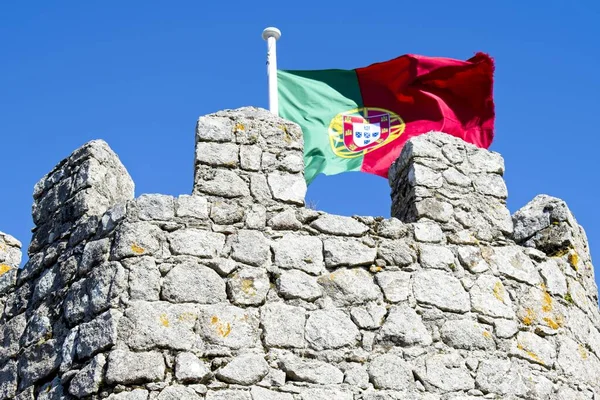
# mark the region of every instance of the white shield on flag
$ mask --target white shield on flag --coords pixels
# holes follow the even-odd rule
[[[356,122],[352,124],[353,130],[353,141],[358,147],[362,147],[367,145],[379,139],[381,131],[380,124],[379,122],[375,123],[356,123]]]

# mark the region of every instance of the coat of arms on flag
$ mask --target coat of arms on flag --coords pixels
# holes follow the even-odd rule
[[[366,152],[373,150],[384,145],[400,136],[404,130],[404,122],[399,116],[388,110],[377,108],[370,108],[364,107],[337,114],[331,122],[329,131],[332,149],[336,155],[345,158],[350,158],[359,156]]]

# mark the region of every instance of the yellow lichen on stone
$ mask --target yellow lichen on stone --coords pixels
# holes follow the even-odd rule
[[[370,268],[370,272],[375,273],[382,271],[384,269],[380,266],[372,265]]]
[[[169,327],[170,325],[170,323],[166,314],[161,314],[159,318],[160,319],[160,323],[165,327]]]
[[[499,300],[504,303],[505,290],[504,287],[500,281],[499,281],[494,285],[493,292],[495,297]]]
[[[580,355],[583,360],[587,359],[589,355],[587,351],[583,345],[579,344],[578,347],[578,351]]]
[[[217,333],[218,334],[222,337],[227,337],[231,332],[231,326],[229,322],[226,323],[222,323],[217,316],[213,316],[211,319],[211,323],[214,327]]]
[[[579,258],[579,257],[576,251],[573,250],[569,252],[568,259],[569,264],[577,271],[578,270]]]
[[[533,324],[536,318],[535,312],[530,308],[527,308],[525,311],[525,316],[522,317],[522,321],[525,325],[529,325],[528,326]]]
[[[0,276],[1,276],[11,270],[12,268],[11,266],[4,264],[0,264]]]
[[[243,124],[239,123],[238,122],[235,126],[235,130],[238,131],[245,131],[245,126]]]
[[[257,295],[256,294],[256,289],[254,285],[254,280],[252,279],[243,279],[241,283],[241,288],[243,292],[251,296]]]
[[[547,312],[548,312],[552,311],[553,306],[552,305],[553,300],[549,293],[547,292],[546,287],[546,286],[542,284],[541,287],[543,292],[542,295],[542,311]]]
[[[562,325],[562,321],[560,320],[554,321],[552,318],[548,317],[544,317],[543,320],[549,327],[556,330],[557,329]]]
[[[145,251],[145,249],[141,247],[135,243],[131,245],[131,249],[133,253],[138,254],[143,254]]]
[[[198,318],[197,317],[194,313],[190,312],[184,312],[180,314],[179,314],[177,319],[181,322],[186,321],[194,321]]]
[[[483,331],[483,336],[488,339],[489,339],[493,336],[486,330]]]
[[[518,349],[526,353],[527,355],[528,356],[535,361],[543,365],[545,365],[545,363],[540,359],[538,355],[537,355],[533,352],[526,349],[524,347],[522,344],[518,343],[517,346]]]

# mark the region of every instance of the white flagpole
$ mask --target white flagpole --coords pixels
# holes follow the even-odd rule
[[[278,100],[277,77],[276,43],[276,42],[281,36],[280,30],[274,27],[267,27],[262,34],[262,38],[267,41],[267,48],[268,50],[267,57],[268,92],[269,96],[269,109],[273,114],[278,115]]]

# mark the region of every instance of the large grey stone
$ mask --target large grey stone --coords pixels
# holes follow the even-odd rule
[[[124,350],[113,350],[108,357],[108,363],[106,371],[106,380],[108,384],[133,384],[159,381],[164,379],[165,371],[165,364],[162,354],[158,352],[131,352]]]
[[[289,271],[283,271],[277,281],[277,287],[281,296],[287,299],[294,299],[299,298],[308,301],[313,301],[322,296],[322,288],[317,282],[317,278],[309,275],[299,270],[293,270]]]
[[[477,370],[476,385],[478,388],[486,393],[494,393],[497,395],[518,395],[522,396],[526,394],[527,388],[524,381],[524,377],[515,370],[511,365],[511,361],[507,359],[488,358],[481,361]]]
[[[386,343],[398,344],[406,346],[419,345],[429,345],[433,342],[431,335],[423,323],[421,318],[412,308],[405,304],[401,304],[391,308],[388,316],[380,330],[378,337],[379,341]]]
[[[270,246],[268,241],[262,232],[251,230],[242,230],[233,236],[231,243],[232,247],[232,253],[231,257],[236,260],[254,266],[261,266],[270,260]]]
[[[408,266],[416,260],[416,251],[407,245],[404,240],[381,240],[378,249],[378,257],[384,260],[388,265],[401,266]]]
[[[377,249],[366,245],[358,239],[348,238],[343,238],[331,237],[323,240],[324,248],[325,262],[327,267],[349,266],[368,265],[374,263],[377,253]]]
[[[198,142],[196,145],[196,161],[200,163],[216,166],[231,167],[236,167],[239,162],[239,147],[232,143],[222,143]]]
[[[252,400],[293,400],[293,396],[289,393],[279,392],[271,390],[257,386],[252,386],[251,392]]]
[[[241,390],[229,389],[222,389],[224,390],[212,391],[208,391],[205,398],[207,400],[253,400],[251,397],[250,392]]]
[[[490,262],[497,267],[499,272],[504,275],[517,281],[533,285],[539,284],[541,281],[540,276],[530,258],[524,254],[520,247],[514,246],[510,246],[506,247],[498,247],[494,248],[494,252],[490,259]]]
[[[471,303],[473,311],[493,317],[512,319],[516,316],[510,297],[501,281],[497,277],[489,275],[480,275],[470,290]]]
[[[387,301],[394,303],[407,300],[410,293],[410,280],[411,274],[406,272],[398,271],[383,271],[385,272],[380,272],[375,275],[377,283],[382,290]]]
[[[186,217],[199,219],[203,220],[208,218],[209,213],[208,206],[208,202],[206,198],[200,196],[180,195],[177,200],[176,211],[176,215],[179,217]]]
[[[557,355],[556,348],[552,339],[545,339],[531,332],[519,332],[510,350],[510,354],[523,358],[529,361],[543,365],[550,368],[553,366]]]
[[[284,174],[277,172],[268,174],[267,181],[274,198],[283,202],[300,205],[304,205],[304,201],[307,189],[306,183],[303,174]]]
[[[460,320],[449,320],[445,322],[440,331],[442,340],[448,345],[458,349],[473,350],[479,349],[482,350],[493,350],[495,346],[493,335],[480,324],[474,321],[467,319]]]
[[[350,217],[327,214],[323,214],[310,225],[313,227],[323,233],[336,235],[349,236],[361,236],[369,230],[367,226],[356,220]]]
[[[155,348],[164,348],[178,350],[190,350],[199,346],[199,340],[194,332],[198,311],[196,306],[188,304],[172,304],[165,302],[134,302],[125,312],[120,321],[119,332],[129,346],[135,350],[147,350]]]
[[[195,355],[193,353],[184,352],[177,354],[175,369],[175,375],[178,380],[185,383],[197,383],[205,381],[210,376],[211,372],[209,367]]]
[[[27,325],[26,314],[21,314],[16,316],[0,325],[0,365],[10,358],[16,356],[19,350],[19,343]]]
[[[174,202],[173,197],[159,194],[143,194],[136,200],[138,211],[138,215],[141,220],[156,220],[167,221],[173,219],[175,215]]]
[[[210,195],[228,198],[249,197],[250,193],[247,182],[240,177],[237,172],[224,169],[216,169],[209,167],[197,167],[195,179],[194,194],[203,193]]]
[[[447,354],[437,354],[430,356],[425,359],[425,367],[424,371],[417,372],[423,380],[426,388],[434,387],[445,392],[464,390],[469,390],[475,387],[473,379],[465,364],[465,360],[457,353],[451,353]]]
[[[227,288],[230,299],[234,304],[241,305],[259,305],[263,303],[270,287],[270,282],[266,271],[261,268],[256,268],[249,267],[242,268],[235,272],[229,279],[227,283]]]
[[[323,288],[327,296],[331,297],[336,304],[342,306],[361,304],[379,299],[381,295],[379,287],[374,283],[372,275],[363,268],[341,268],[331,273],[319,277],[318,282]]]
[[[304,390],[300,394],[300,400],[328,400],[332,399],[339,400],[353,400],[353,396],[352,392],[346,389],[330,388],[309,388]]]
[[[410,365],[399,357],[391,354],[385,354],[376,357],[370,362],[368,370],[371,381],[376,389],[382,389],[405,390],[411,388],[414,384],[412,372]]]
[[[285,269],[298,269],[314,275],[320,274],[324,270],[323,257],[323,242],[317,237],[295,234],[286,234],[280,239],[273,242],[272,246],[274,254],[275,265]]]
[[[263,355],[257,354],[243,354],[236,357],[226,365],[217,371],[216,376],[219,380],[232,384],[251,385],[258,382],[268,374],[269,370],[269,366],[265,360]]]
[[[136,262],[129,264],[128,262],[129,272],[129,294],[131,300],[137,300],[156,301],[160,299],[161,275],[154,259],[149,257],[138,257],[140,258],[135,258]]]
[[[17,392],[18,375],[17,374],[17,364],[13,361],[8,361],[0,370],[0,399],[9,399],[14,397]]]
[[[182,399],[191,400],[200,400],[203,398],[195,392],[193,388],[180,385],[172,385],[164,388],[157,397],[157,400],[178,400]]]
[[[442,310],[447,311],[463,313],[470,310],[469,295],[464,289],[459,280],[450,274],[437,270],[426,270],[417,272],[414,276],[413,285],[413,292],[417,301],[422,303],[434,305]]]
[[[539,270],[544,282],[546,288],[549,293],[561,296],[565,296],[568,290],[566,278],[558,266],[556,260],[550,259],[545,261],[539,265]]]
[[[290,355],[280,360],[280,366],[286,373],[288,379],[294,381],[308,382],[311,383],[327,385],[339,384],[343,382],[344,375],[341,370],[332,365],[322,361],[310,359],[303,359]]]
[[[82,369],[75,374],[69,385],[69,393],[79,398],[88,396],[98,392],[103,381],[103,371],[106,361],[104,354],[98,354]]]
[[[55,338],[50,340],[36,344],[24,350],[19,359],[19,373],[20,381],[19,385],[21,388],[30,386],[35,383],[47,377],[58,369],[60,365],[60,360],[61,352],[60,344]]]
[[[355,345],[359,337],[359,331],[347,314],[340,310],[332,309],[330,310],[318,310],[310,313],[306,323],[306,332],[305,330],[306,339],[311,346],[317,350],[332,349]]]
[[[127,257],[146,255],[153,255],[158,253],[161,249],[161,245],[164,235],[158,227],[148,222],[134,222],[121,225],[116,234],[112,250],[111,257],[117,260]]]
[[[211,304],[223,301],[227,298],[225,287],[225,283],[217,273],[213,269],[191,262],[185,262],[172,268],[164,278],[162,289],[162,298],[171,302],[178,303],[193,302],[203,304]]]
[[[98,352],[106,350],[110,348],[117,343],[118,332],[117,332],[118,322],[122,315],[121,311],[109,310],[90,322],[86,323],[80,325],[75,349],[78,359],[87,359]]]
[[[261,307],[261,321],[264,331],[264,342],[267,347],[284,347],[301,348],[305,346],[304,336],[304,332],[306,316],[306,311],[302,308],[280,303],[271,303]]]
[[[189,229],[183,229],[170,233],[169,240],[172,252],[177,255],[179,254],[190,255],[205,258],[216,257],[222,251],[225,241],[225,237],[223,234],[201,230],[191,228]]]
[[[442,269],[455,269],[455,258],[453,252],[448,248],[443,246],[424,244],[419,245],[420,250],[419,255],[421,265],[425,268]]]
[[[381,327],[387,313],[387,309],[384,306],[371,303],[365,306],[357,307],[353,307],[351,310],[351,317],[357,326],[364,329],[375,329]]]
[[[260,342],[259,335],[259,323],[258,310],[251,308],[244,309],[222,303],[220,304],[205,306],[200,306],[199,318],[196,327],[196,331],[201,335],[203,339],[209,343],[228,347],[232,349],[252,348],[257,346]]]

